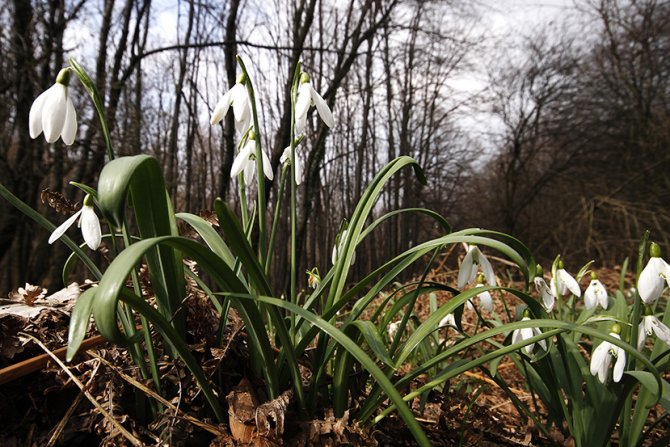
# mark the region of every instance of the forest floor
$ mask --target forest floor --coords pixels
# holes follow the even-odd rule
[[[363,426],[349,420],[348,414],[336,419],[328,409],[321,420],[302,421],[293,411],[289,392],[267,405],[257,405],[264,400],[258,390],[263,388],[249,378],[244,326],[233,311],[224,333],[222,348],[212,348],[212,340],[219,321],[206,298],[194,292],[187,301],[193,343],[191,347],[209,377],[220,384],[228,406],[229,423],[217,425],[207,416],[206,406],[191,375],[180,363],[161,355],[160,372],[163,378],[163,395],[177,396],[165,404],[164,416],[148,424],[135,414],[137,390],[145,394],[150,393],[151,381],[136,381],[137,370],[124,349],[110,346],[91,332],[91,342],[65,369],[54,362],[44,360],[33,373],[20,377],[13,377],[12,365],[46,356],[45,350],[56,351],[66,346],[72,290],[63,289],[57,305],[52,302],[42,310],[26,317],[0,313],[0,399],[0,446],[61,446],[132,445],[132,438],[142,445],[198,446],[353,445],[403,446],[416,444],[397,416],[389,416],[373,427]],[[423,405],[417,398],[411,406],[434,446],[524,446],[575,445],[556,428],[547,436],[538,430],[528,418],[520,415],[507,394],[483,371],[469,371],[450,382],[442,392],[434,391]],[[524,378],[507,358],[497,368],[509,389],[517,398],[541,413],[542,408],[526,390]],[[598,272],[602,281],[614,287],[620,277],[616,269]],[[415,309],[421,318],[430,312],[428,301],[420,299]],[[466,330],[476,323],[476,313],[465,311],[463,325]],[[498,301],[495,310],[500,314],[506,311]],[[660,434],[668,430],[667,423],[656,430]],[[39,299],[28,307],[40,306],[45,299]],[[265,419],[258,420],[258,408]],[[130,437],[124,437],[120,430],[126,430]],[[507,305],[513,313],[514,302]],[[255,413],[257,428],[252,427]]]

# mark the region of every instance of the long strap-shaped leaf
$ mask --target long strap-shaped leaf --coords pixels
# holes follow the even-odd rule
[[[176,235],[176,224],[174,214],[165,187],[161,168],[156,159],[145,155],[118,158],[107,163],[101,172],[98,184],[98,204],[101,210],[113,224],[120,228],[125,224],[125,209],[127,196],[131,195],[135,219],[141,238],[144,239],[161,236]],[[179,253],[167,246],[157,247],[145,253],[159,310],[168,320],[172,322],[178,333],[185,334],[185,312],[177,313],[185,294],[183,267]]]
[[[322,318],[292,303],[272,297],[261,296],[237,295],[238,298],[261,301],[276,307],[285,309],[300,316],[322,331],[348,351],[378,382],[380,386],[387,395],[402,418],[417,442],[421,446],[431,446],[430,442],[401,396],[390,381],[376,364],[361,348],[339,329]]]
[[[125,285],[125,280],[130,271],[148,251],[159,245],[165,245],[178,250],[198,263],[211,277],[222,290],[246,294],[248,291],[229,266],[208,248],[194,241],[179,236],[164,236],[140,241],[125,249],[110,265],[101,280],[93,308],[93,312],[98,329],[105,338],[120,344],[126,344],[126,337],[119,331],[116,320],[116,310],[117,302]],[[273,359],[273,354],[262,319],[256,306],[252,303],[245,301],[235,306],[248,328],[249,345],[257,348],[269,388],[278,389],[276,366]]]
[[[231,249],[238,257],[250,277],[250,283],[260,294],[268,296],[272,294],[270,284],[264,269],[256,257],[234,213],[219,197],[214,204],[221,228],[228,238]],[[284,365],[288,367],[299,404],[304,408],[304,395],[302,385],[302,380],[299,370],[293,342],[282,318],[277,309],[273,307],[269,307],[268,311],[281,342],[281,353],[278,364],[280,368]],[[272,398],[279,389],[269,389]]]

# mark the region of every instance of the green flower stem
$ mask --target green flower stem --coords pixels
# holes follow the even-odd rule
[[[72,58],[70,58],[69,62],[73,71],[91,98],[98,115],[101,126],[101,130],[104,138],[109,162],[115,158],[113,147],[107,122],[103,101],[96,86],[84,68],[80,65]]]
[[[290,203],[291,241],[290,276],[290,302],[297,305],[297,224],[296,220],[297,216],[297,185],[295,180],[296,162],[295,118],[295,105],[300,77],[301,67],[301,63],[297,62],[293,78],[291,96],[290,144],[291,157],[290,162],[290,182],[291,188]],[[296,342],[296,324],[295,313],[291,313],[291,328],[290,333],[294,347]]]
[[[258,208],[259,238],[259,256],[260,260],[265,260],[267,251],[265,229],[266,231],[266,214],[265,179],[263,167],[262,154],[262,149],[260,133],[254,89],[251,80],[244,64],[240,56],[237,56],[236,59],[246,79],[245,82],[252,110],[253,124],[254,131],[256,134],[255,143],[256,141],[256,159]]]
[[[279,221],[279,217],[283,199],[284,190],[286,182],[286,177],[288,170],[285,166],[281,172],[280,184],[280,188],[278,193],[271,232],[270,241],[268,247],[268,252],[264,268],[266,274],[268,274],[271,260],[273,255],[276,234],[277,228]]]

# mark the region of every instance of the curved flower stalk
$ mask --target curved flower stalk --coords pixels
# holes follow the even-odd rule
[[[308,74],[303,72],[300,79],[300,84],[295,105],[295,131],[297,135],[302,134],[306,128],[307,114],[311,105],[315,106],[321,118],[326,125],[331,128],[334,126],[335,122],[331,111],[327,104],[320,94],[313,88]]]
[[[552,290],[548,285],[545,280],[543,276],[543,270],[539,263],[536,267],[536,275],[533,280],[536,290],[542,299],[542,303],[547,312],[551,312],[555,306],[556,298]]]
[[[249,187],[254,177],[256,169],[256,148],[255,135],[253,131],[251,131],[247,141],[234,160],[231,170],[231,177],[235,177],[244,172],[244,176],[245,184]],[[267,155],[264,151],[261,150],[263,171],[265,175],[269,180],[273,180],[273,172],[270,161]]]
[[[222,121],[231,106],[232,106],[235,119],[235,123],[236,131],[241,135],[245,133],[250,127],[252,118],[251,109],[251,104],[245,84],[246,78],[244,73],[239,76],[236,84],[224,94],[215,107],[210,118],[210,124],[215,125]]]
[[[101,245],[101,232],[100,223],[92,205],[93,199],[87,194],[84,199],[83,207],[53,231],[47,243],[51,244],[58,239],[78,220],[78,225],[81,229],[83,237],[89,248],[95,250]]]
[[[638,328],[638,341],[637,348],[639,352],[644,348],[647,337],[653,334],[667,345],[670,346],[670,329],[655,316],[649,306],[646,306],[645,314]]]
[[[527,328],[517,329],[513,331],[512,338],[512,343],[515,344],[520,342],[531,338],[542,333],[539,328],[535,327]],[[535,343],[531,343],[523,347],[523,348],[527,355],[531,355],[533,352],[535,347]],[[531,320],[529,311],[526,309],[524,312],[523,317],[521,321],[529,321]],[[540,340],[538,343],[541,348],[546,351],[547,349],[547,345],[545,340]]]
[[[645,304],[651,304],[657,300],[661,295],[665,287],[665,282],[670,288],[670,265],[661,258],[661,251],[660,246],[652,242],[650,249],[650,258],[647,264],[640,274],[637,287],[640,297]]]
[[[605,384],[607,379],[612,357],[616,357],[616,361],[613,370],[613,380],[618,383],[622,378],[626,362],[626,354],[623,349],[606,341],[602,341],[593,351],[590,364],[590,371],[591,375],[597,375],[600,382]],[[618,339],[620,339],[621,328],[618,324],[614,324],[609,335]]]
[[[599,281],[596,273],[591,271],[591,276],[592,280],[584,293],[585,308],[590,310],[595,308],[599,304],[605,311],[608,307],[608,296],[607,291],[603,284]]]
[[[564,296],[569,292],[578,297],[581,297],[581,290],[576,280],[565,270],[563,261],[559,259],[556,268],[555,273],[551,281],[551,292],[555,297]]]
[[[476,245],[469,245],[466,254],[461,265],[458,277],[458,287],[462,288],[467,284],[471,283],[476,279],[478,270],[480,267],[488,285],[493,286],[497,285],[496,277],[491,264],[483,253],[479,249]]]
[[[68,93],[68,87],[70,76],[70,68],[64,68],[59,72],[55,84],[36,98],[31,107],[29,115],[29,130],[31,138],[37,138],[43,131],[47,143],[53,143],[61,138],[66,145],[72,145],[75,139],[77,131],[77,119],[76,112]]]

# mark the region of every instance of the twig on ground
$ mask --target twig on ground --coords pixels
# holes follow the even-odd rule
[[[97,359],[115,372],[125,381],[144,392],[148,396],[156,400],[170,409],[175,412],[174,418],[187,421],[217,436],[224,434],[224,432],[217,427],[209,424],[204,423],[180,410],[170,402],[152,390],[125,373],[95,352],[90,350],[85,352],[92,357]]]
[[[133,445],[139,447],[143,447],[144,444],[129,432],[112,416],[107,412],[95,398],[94,396],[89,393],[81,382],[61,360],[39,340],[30,334],[20,333],[20,335],[28,337],[44,350],[61,368],[73,381],[80,389],[86,397],[117,430]]]
[[[47,447],[53,447],[58,440],[67,423],[83,398],[84,394],[82,390],[76,397],[59,423],[56,427],[46,446]],[[87,388],[90,386],[98,370],[100,365],[100,360],[96,364],[91,376],[85,386]]]

